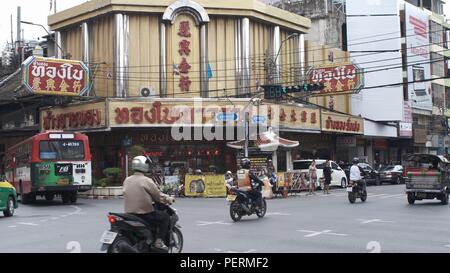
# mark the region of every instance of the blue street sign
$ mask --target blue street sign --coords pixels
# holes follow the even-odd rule
[[[252,120],[254,124],[260,124],[265,123],[267,118],[264,116],[260,115],[256,115],[252,117]]]
[[[221,112],[216,114],[216,121],[237,121],[238,119],[238,114],[234,112],[229,112],[227,113]]]

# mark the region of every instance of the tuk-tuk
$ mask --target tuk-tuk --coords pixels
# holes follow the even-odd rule
[[[414,204],[415,200],[432,199],[439,199],[443,205],[447,205],[449,200],[450,168],[450,162],[445,157],[436,155],[426,154],[408,154],[403,159],[404,170],[406,175],[406,192],[409,205],[410,204]]]

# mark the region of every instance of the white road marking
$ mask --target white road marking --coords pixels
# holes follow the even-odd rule
[[[17,224],[26,225],[33,226],[37,226],[39,225],[31,222],[17,222]]]
[[[443,246],[450,248],[450,244],[446,245]]]
[[[10,225],[12,226],[9,226],[9,228],[13,228],[18,227],[14,225]]]
[[[393,195],[389,195],[381,197],[379,198],[384,198],[382,199],[395,197],[401,196],[404,196],[404,194],[395,194]]]
[[[288,213],[276,212],[269,212],[271,213],[266,213],[266,217],[268,215],[277,215],[288,216],[292,214]]]
[[[57,217],[51,217],[51,220],[56,220],[60,218]]]
[[[373,223],[377,222],[382,223],[393,223],[393,221],[389,221],[378,219],[357,219],[362,222],[359,223],[364,224]]]
[[[330,232],[333,230],[314,231],[310,230],[296,230],[296,231],[309,233],[311,233],[303,236],[306,237],[313,237],[324,234],[330,235],[341,236],[348,236],[348,234],[342,234]]]
[[[251,249],[246,251],[240,251],[228,250],[224,250],[216,248],[213,249],[218,252],[231,253],[247,253],[256,252],[256,250],[255,249]]]
[[[368,197],[379,197],[387,195],[388,194],[378,194],[370,195],[369,193]]]
[[[196,221],[199,223],[196,225],[200,226],[211,225],[215,224],[222,225],[231,225],[231,223],[226,223],[222,221],[210,221],[212,222],[204,221]]]
[[[47,219],[44,219],[40,220],[40,222],[45,222],[49,220]]]

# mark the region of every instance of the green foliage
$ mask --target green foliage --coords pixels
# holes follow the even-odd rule
[[[107,177],[111,177],[113,178],[120,177],[122,172],[123,171],[119,168],[115,167],[111,168],[107,168],[103,170],[103,174]]]
[[[106,187],[111,185],[112,183],[111,179],[109,178],[104,178],[97,180],[95,184],[93,185],[96,187]]]
[[[142,146],[138,145],[134,145],[129,148],[128,149],[128,157],[131,159],[137,156],[142,155],[145,153],[145,148]]]

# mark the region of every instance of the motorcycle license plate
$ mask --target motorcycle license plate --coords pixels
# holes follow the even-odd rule
[[[236,195],[227,195],[227,196],[226,200],[229,201],[235,201],[236,197]]]
[[[353,192],[353,188],[351,187],[347,187],[346,191],[349,192]]]
[[[101,242],[105,244],[112,244],[114,241],[118,233],[109,231],[105,231],[102,236],[100,242]]]

